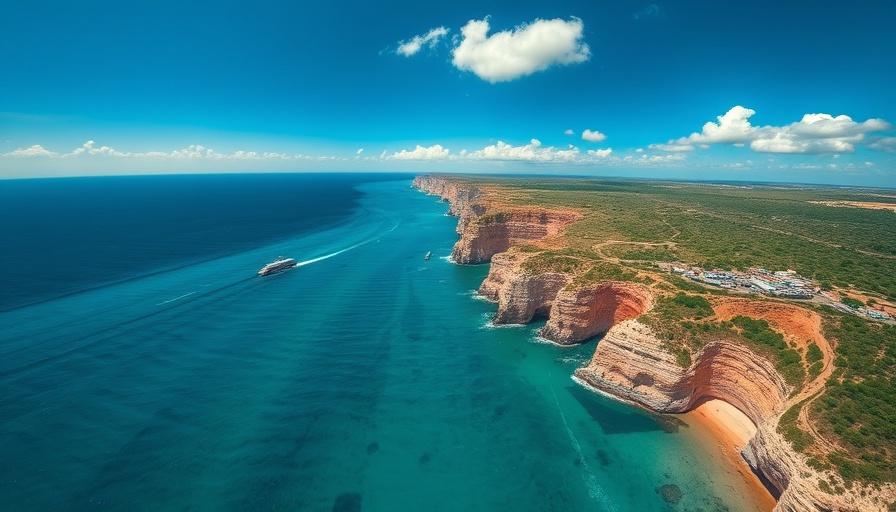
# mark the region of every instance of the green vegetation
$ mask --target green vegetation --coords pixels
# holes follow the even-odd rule
[[[798,390],[805,381],[806,375],[800,354],[794,349],[789,347],[781,334],[771,329],[766,321],[761,319],[755,319],[743,316],[737,316],[732,319],[732,323],[741,329],[741,336],[771,351],[772,360],[776,362],[776,369],[784,378],[787,383]]]
[[[645,246],[633,244],[613,244],[602,247],[601,252],[606,256],[623,260],[636,260],[652,262],[657,261],[672,262],[680,260],[681,256],[675,251],[666,246]]]
[[[839,314],[825,322],[825,336],[838,341],[836,369],[832,378],[828,380],[826,393],[811,404],[811,414],[821,432],[836,439],[844,449],[828,456],[845,481],[896,482],[896,327],[870,322],[851,315]]]
[[[813,444],[813,438],[811,434],[803,430],[796,425],[800,409],[802,408],[803,404],[802,402],[788,409],[782,416],[779,422],[778,428],[778,432],[782,434],[786,440],[790,442],[794,449],[799,452],[805,452],[807,448]]]
[[[528,258],[521,267],[526,271],[532,274],[553,272],[560,273],[575,274],[587,268],[589,262],[573,257],[561,255],[550,252],[544,252]]]
[[[807,363],[811,363],[820,362],[823,358],[823,354],[821,350],[816,343],[812,343],[808,348],[806,356]]]
[[[860,301],[852,298],[847,297],[843,297],[841,300],[842,303],[849,307],[853,309],[857,309],[865,305]]]
[[[666,296],[658,298],[653,308],[640,317],[640,321],[650,326],[664,344],[664,348],[675,355],[677,363],[682,367],[689,367],[692,361],[691,353],[715,338],[724,337],[729,338],[736,335],[732,330],[733,325],[729,322],[718,322],[706,320],[714,314],[708,301],[704,297],[679,293],[673,296]]]
[[[605,262],[595,262],[587,272],[577,278],[574,282],[574,286],[579,286],[606,281],[633,281],[637,280],[637,274],[618,265]]]
[[[677,305],[681,306],[686,309],[689,318],[693,318],[697,319],[712,316],[714,313],[712,308],[708,301],[703,297],[699,296],[689,295],[682,293],[678,293],[673,297],[672,301]]]
[[[500,178],[463,178],[474,186],[499,184],[501,201],[511,204],[577,210],[583,217],[565,230],[566,248],[532,260],[533,268],[577,268],[576,284],[613,280],[649,282],[642,276],[656,270],[653,261],[677,261],[706,268],[740,269],[758,266],[773,270],[792,269],[817,281],[823,289],[854,288],[869,305],[896,300],[896,239],[893,235],[894,215],[892,211],[828,207],[817,201],[893,201],[872,190],[779,186],[739,186],[608,179]],[[820,481],[819,487],[837,493],[850,488],[854,482],[896,482],[896,327],[825,309],[816,309],[825,319],[825,337],[836,342],[835,369],[822,394],[787,411],[779,424],[782,434],[797,450],[805,451],[813,468],[836,469],[842,481]],[[789,384],[798,390],[807,379],[821,375],[824,355],[816,344],[810,344],[803,357],[764,321],[740,316],[727,323],[715,320],[706,297],[728,291],[698,284],[673,275],[655,276],[652,286],[659,295],[653,309],[639,318],[656,333],[681,367],[692,365],[692,355],[712,339],[736,339],[773,362]],[[799,408],[807,406],[813,428],[830,443],[813,443],[813,435],[799,427]],[[855,309],[863,302],[845,297],[843,303]],[[518,250],[542,253],[542,249],[529,245]],[[829,446],[840,447],[831,454]]]
[[[773,269],[793,269],[802,275],[817,279],[825,286],[854,287],[896,300],[896,237],[892,236],[893,215],[891,211],[831,207],[809,201],[849,200],[854,201],[882,201],[876,191],[801,187],[728,186],[620,180],[500,179],[510,203],[576,209],[585,216],[567,230],[570,246],[593,252],[594,243],[610,240],[663,244],[672,241],[675,249],[609,245],[602,248],[608,256],[629,260],[664,261],[672,257],[707,268],[740,269],[757,266]],[[477,181],[499,182],[494,178],[465,178],[475,185]]]

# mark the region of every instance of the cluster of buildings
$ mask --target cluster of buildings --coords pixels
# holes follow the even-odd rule
[[[864,307],[853,308],[835,299],[815,285],[811,279],[801,276],[792,270],[780,271],[772,271],[759,267],[751,267],[747,272],[714,270],[708,271],[701,268],[680,263],[658,263],[660,267],[697,282],[746,293],[756,293],[790,299],[812,299],[817,296],[821,301],[836,309],[852,314],[885,321],[892,320],[890,316],[883,312]]]
[[[810,299],[819,292],[810,279],[801,276],[792,270],[780,271],[771,271],[758,267],[751,267],[747,272],[714,270],[707,271],[700,268],[681,264],[673,264],[668,267],[672,271],[694,281],[729,289],[795,299]]]

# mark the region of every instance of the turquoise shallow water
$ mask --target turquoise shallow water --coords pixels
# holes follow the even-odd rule
[[[594,343],[566,349],[537,342],[537,326],[492,327],[488,320],[496,307],[473,296],[488,267],[460,267],[448,262],[456,220],[444,215],[448,206],[412,189],[404,180],[358,184],[361,197],[343,221],[258,247],[0,313],[0,498],[5,510],[540,510],[749,510],[741,488],[718,467],[704,461],[689,436],[665,432],[656,419],[642,411],[583,390],[569,378],[573,370],[592,356]],[[305,263],[294,270],[265,279],[253,277],[255,270],[278,253]],[[679,486],[683,497],[676,505],[667,504],[656,490],[667,483]]]

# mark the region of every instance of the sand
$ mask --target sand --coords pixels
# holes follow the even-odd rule
[[[706,441],[712,450],[719,454],[738,475],[742,478],[750,498],[754,500],[751,507],[760,511],[771,511],[777,502],[741,457],[740,452],[756,432],[756,427],[744,413],[728,403],[721,400],[710,400],[691,411],[682,415],[683,419],[689,424],[697,437]]]

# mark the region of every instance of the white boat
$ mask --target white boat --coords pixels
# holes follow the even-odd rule
[[[281,272],[295,267],[297,263],[293,258],[284,258],[279,255],[277,260],[266,265],[258,271],[258,276],[265,276]]]

